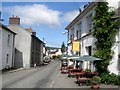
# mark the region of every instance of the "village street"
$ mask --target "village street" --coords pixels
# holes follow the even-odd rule
[[[60,62],[59,60],[55,60],[50,63],[50,64],[42,66],[43,67],[37,67],[29,69],[19,71],[15,72],[11,72],[3,73],[2,78],[2,88],[77,88],[88,89],[86,90],[90,89],[90,86],[80,86],[75,83],[76,79],[77,78],[69,78],[68,79],[67,74],[61,74],[59,68],[60,70]],[[111,86],[105,85],[101,85],[101,88],[105,88],[106,90],[106,88],[110,89],[111,87],[111,90],[113,89],[118,90],[118,86]]]
[[[60,61],[58,60],[54,60],[49,64],[47,66],[47,64],[41,67],[37,67],[29,69],[17,71],[18,72],[14,72],[10,73],[12,72],[3,73],[2,78],[2,88],[80,88],[80,86],[78,86],[75,82],[75,78],[68,78],[67,75],[65,75],[61,74],[59,68],[60,70]],[[81,88],[88,88],[84,86],[84,87]]]
[[[51,64],[46,65],[41,67],[32,68],[27,70],[23,70],[11,73],[6,73],[2,75],[2,80],[3,88],[51,88],[53,83],[54,83],[54,81],[59,73],[59,69],[60,65],[59,61],[52,61]]]

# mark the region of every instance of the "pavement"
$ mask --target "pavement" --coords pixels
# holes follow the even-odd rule
[[[86,89],[86,90],[90,89],[91,86],[90,85],[88,86],[84,85],[82,86],[78,86],[80,85],[76,84],[76,78],[70,78],[66,75],[68,74],[59,74],[57,79],[56,80],[55,84],[54,84],[53,88],[62,88],[60,87],[67,88],[77,88]],[[107,89],[114,90],[119,88],[120,90],[120,87],[112,85],[108,85],[102,84],[101,83],[100,88],[105,89]],[[62,83],[62,84],[61,85],[61,83]]]

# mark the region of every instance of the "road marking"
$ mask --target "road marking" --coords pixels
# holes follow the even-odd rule
[[[54,86],[55,82],[60,75],[60,73],[59,71],[55,79],[53,80],[51,85],[49,86],[52,88]]]

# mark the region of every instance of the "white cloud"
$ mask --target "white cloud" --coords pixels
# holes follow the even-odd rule
[[[17,6],[9,7],[5,8],[5,11],[9,12],[11,15],[15,15],[20,17],[21,19],[21,23],[27,25],[37,25],[41,24],[44,25],[55,26],[60,25],[60,12],[56,10],[53,10],[44,5],[38,4],[34,4],[32,5],[21,6]]]
[[[120,0],[107,0],[109,4],[109,6],[111,6],[117,9],[118,7],[118,3]]]
[[[70,22],[79,14],[79,11],[77,10],[73,10],[75,11],[71,11],[64,14],[63,18],[65,21]]]
[[[62,19],[64,19],[64,21],[70,22],[79,14],[79,10],[73,10],[75,11],[66,12],[63,17]],[[118,3],[120,0],[114,0],[116,1],[111,0],[107,0],[109,4],[109,6],[111,6],[117,9],[118,7]],[[83,7],[84,5],[80,7],[83,11]]]

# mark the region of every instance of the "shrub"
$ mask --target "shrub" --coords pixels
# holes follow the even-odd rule
[[[94,83],[101,83],[101,78],[98,76],[94,76],[92,79]]]
[[[61,55],[57,55],[56,58],[59,59],[61,58]]]
[[[106,73],[104,73],[100,75],[101,79],[101,83],[112,85],[119,85],[120,87],[120,76],[112,73],[113,74]]]
[[[91,72],[91,70],[89,69],[84,70],[85,73]]]

